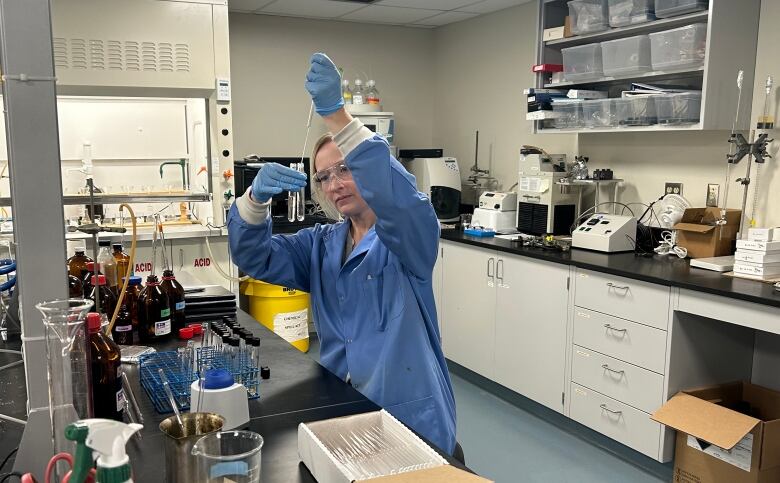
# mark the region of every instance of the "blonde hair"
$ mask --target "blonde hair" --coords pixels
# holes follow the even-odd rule
[[[315,162],[316,156],[322,147],[329,142],[334,142],[333,134],[329,132],[322,135],[317,141],[314,146],[310,160],[309,167],[310,172],[309,176],[311,184],[311,191],[314,202],[319,205],[322,210],[327,217],[334,220],[339,220],[343,218],[342,214],[338,210],[334,204],[330,201],[322,190],[321,184],[315,182],[314,177],[316,170]]]

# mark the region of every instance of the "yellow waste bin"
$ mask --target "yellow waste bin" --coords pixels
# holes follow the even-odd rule
[[[308,323],[309,303],[309,294],[295,289],[271,284],[253,279],[249,279],[241,283],[240,289],[242,294],[247,296],[249,312],[257,321],[287,341],[302,352],[307,352],[309,348]]]

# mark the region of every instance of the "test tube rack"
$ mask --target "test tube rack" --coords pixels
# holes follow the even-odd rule
[[[196,367],[191,367],[182,360],[181,354],[175,351],[166,351],[143,355],[139,359],[139,368],[141,384],[159,414],[165,414],[173,412],[160,379],[158,371],[162,367],[168,380],[178,407],[182,412],[190,409],[190,385],[199,378],[199,373],[195,368],[206,367],[213,369],[224,369],[230,371],[235,381],[244,385],[247,389],[248,399],[254,399],[259,398],[260,370],[252,364],[251,358],[243,355],[235,361],[214,347],[208,346],[196,349],[197,359]]]

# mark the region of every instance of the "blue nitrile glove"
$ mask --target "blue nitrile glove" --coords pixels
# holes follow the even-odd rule
[[[316,53],[310,58],[311,66],[309,72],[307,73],[305,86],[310,94],[315,105],[316,111],[320,116],[327,116],[336,112],[344,106],[344,102],[342,94],[341,76],[336,66],[328,56],[322,53]]]
[[[264,203],[270,200],[273,195],[279,194],[285,191],[292,191],[296,192],[306,186],[306,174],[276,163],[265,163],[258,174],[253,181],[251,191],[252,198],[257,202]]]

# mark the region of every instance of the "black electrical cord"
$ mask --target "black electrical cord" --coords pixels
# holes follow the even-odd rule
[[[5,474],[0,477],[0,483],[5,483],[11,476],[15,476],[21,480],[23,474],[18,472],[12,472]]]
[[[0,464],[0,470],[2,470],[12,456],[18,451],[18,447],[17,447],[10,452]]]

